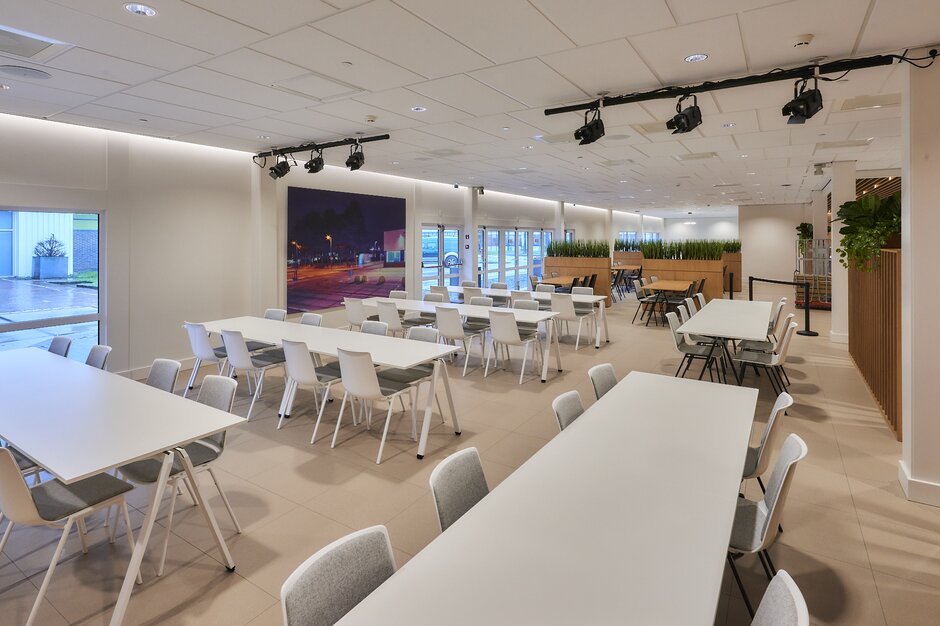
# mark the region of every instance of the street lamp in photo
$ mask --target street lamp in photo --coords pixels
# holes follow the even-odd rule
[[[330,266],[332,266],[333,256],[333,239],[331,235],[332,234],[328,234],[324,237],[329,243],[330,247],[329,258],[330,262]]]

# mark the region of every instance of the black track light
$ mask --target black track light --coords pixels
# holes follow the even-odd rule
[[[287,175],[291,168],[291,167],[286,158],[282,161],[280,161],[270,168],[269,169],[269,176],[273,179],[278,179],[283,177]]]
[[[602,138],[605,134],[604,124],[600,116],[600,108],[594,108],[585,112],[584,117],[585,124],[574,132],[575,139],[579,140],[579,145],[584,145],[592,143]],[[588,118],[590,114],[592,116],[590,120]]]
[[[355,171],[361,168],[365,160],[361,144],[357,143],[350,147],[350,154],[345,163],[348,168],[352,171]]]
[[[673,130],[673,134],[687,133],[699,126],[702,122],[702,116],[700,108],[697,105],[697,96],[693,95],[684,95],[678,101],[676,107],[677,114],[666,123],[667,128]],[[682,102],[691,96],[693,101],[693,105],[682,110]]]
[[[306,162],[304,166],[308,173],[312,173],[311,174],[320,172],[324,167],[324,162],[322,154],[322,151],[317,151],[317,155],[315,158],[311,152],[311,159]]]
[[[794,98],[782,108],[782,115],[789,116],[787,124],[804,124],[806,120],[811,118],[823,108],[823,101],[821,93],[818,88],[818,79],[814,78],[814,88],[810,90],[806,90],[808,79],[797,81],[794,85]]]

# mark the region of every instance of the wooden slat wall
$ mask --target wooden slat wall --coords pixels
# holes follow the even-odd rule
[[[894,432],[897,439],[901,439],[901,251],[882,249],[880,257],[880,268],[870,273],[849,269],[849,352],[879,405],[888,424]]]

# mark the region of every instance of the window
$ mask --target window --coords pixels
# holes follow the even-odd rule
[[[619,231],[618,235],[618,239],[623,242],[638,242],[638,233],[635,231]]]
[[[0,350],[34,346],[46,349],[53,336],[64,335],[72,339],[69,357],[84,360],[93,345],[99,343],[99,308],[98,285],[99,215],[91,214],[2,210],[0,214]]]
[[[575,237],[575,231],[572,229],[566,229],[564,233],[564,238],[565,242],[570,243],[574,241]]]
[[[643,234],[643,242],[655,242],[661,240],[661,234],[657,232],[647,232]]]

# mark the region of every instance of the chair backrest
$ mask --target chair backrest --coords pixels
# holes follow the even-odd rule
[[[594,295],[594,288],[590,286],[582,286],[580,287],[572,287],[571,294],[586,295]]]
[[[318,327],[322,325],[322,315],[318,313],[306,312],[301,315],[300,324],[305,325],[317,326]]]
[[[181,363],[172,359],[157,358],[153,362],[146,380],[146,385],[172,393],[175,387],[181,367]]]
[[[406,336],[407,339],[432,343],[438,343],[440,338],[440,333],[438,329],[428,326],[413,326],[408,329]]]
[[[539,310],[539,303],[532,299],[525,299],[521,300],[517,300],[513,302],[513,309],[528,310]]]
[[[48,349],[49,352],[56,354],[60,356],[67,357],[72,342],[71,338],[63,336],[54,336],[52,339]]]
[[[650,283],[648,282],[651,282],[648,278],[644,277],[641,277],[640,280],[642,285],[646,285]]]
[[[556,290],[556,286],[547,284],[538,284],[534,287],[536,292],[550,293],[554,293]]]
[[[483,293],[481,288],[473,286],[475,287],[464,287],[463,292],[465,301],[469,302],[472,298],[477,297],[482,297]]]
[[[430,293],[438,294],[442,295],[444,299],[443,301],[448,301],[450,297],[449,291],[448,291],[447,287],[443,286],[430,286]]]
[[[491,289],[495,289],[508,290],[508,283],[502,282],[493,282],[490,286]]]
[[[445,339],[454,340],[462,340],[464,337],[464,331],[460,315],[457,309],[452,307],[445,307],[437,306],[435,310],[436,323],[437,329]]]
[[[695,294],[695,296],[698,301],[699,305],[699,309],[704,308],[706,304],[706,299],[704,294],[700,292],[699,292]]]
[[[763,528],[759,530],[762,540],[759,549],[765,549],[772,544],[777,534],[782,512],[795,471],[797,463],[804,458],[808,452],[806,444],[798,435],[791,433],[786,439],[781,447],[763,498],[763,503],[767,512]]]
[[[595,273],[590,276],[589,286],[593,291],[593,289],[596,285],[597,276],[599,276]]]
[[[44,523],[39,514],[32,496],[15,459],[9,449],[0,446],[0,510],[13,524],[34,525],[40,525]]]
[[[203,380],[196,399],[197,402],[225,412],[232,412],[237,385],[237,381],[226,376],[214,375],[207,375]],[[204,438],[200,441],[208,441],[215,445],[219,451],[224,449],[227,430]]]
[[[775,353],[779,356],[775,365],[781,365],[785,362],[788,352],[792,337],[795,332],[798,325],[796,322],[790,322],[787,327],[781,340],[775,348]]]
[[[407,291],[401,290],[393,290],[389,292],[389,298],[394,299],[407,299]]]
[[[237,369],[244,369],[251,370],[255,368],[246,344],[244,337],[240,331],[222,330],[221,335],[228,359],[231,366]]]
[[[291,341],[284,339],[282,344],[285,360],[285,365],[288,377],[293,380],[301,384],[316,384],[318,380],[314,361],[308,347],[304,342]]]
[[[580,279],[578,278],[573,278],[572,282],[569,288],[569,291],[579,286],[580,284]]]
[[[109,356],[112,350],[111,346],[103,345],[94,345],[91,349],[86,359],[85,363],[90,366],[104,370]]]
[[[686,297],[684,301],[690,317],[695,315],[697,312],[697,310],[694,299],[691,297]]]
[[[378,399],[383,397],[378,381],[371,355],[367,352],[354,352],[338,348],[337,353],[343,386],[350,395],[367,400]]]
[[[798,586],[789,574],[784,570],[779,570],[768,586],[750,626],[809,626],[810,622],[807,604]]]
[[[423,296],[423,301],[428,302],[435,302],[440,303],[448,301],[444,294],[433,292],[429,292]]]
[[[771,452],[775,448],[776,435],[779,431],[779,425],[781,421],[778,417],[787,409],[794,404],[794,400],[790,394],[783,392],[777,398],[766,423],[757,451],[757,460],[753,476],[754,477],[763,475],[768,469]]]
[[[210,342],[208,332],[203,324],[184,322],[183,326],[187,332],[193,353],[196,358],[203,361],[216,362],[220,360]]]
[[[651,283],[652,282],[656,282],[659,280],[657,276],[654,275],[649,277]]]
[[[633,279],[634,291],[638,299],[642,297],[644,283],[639,279]]]
[[[782,315],[782,311],[786,301],[782,298],[774,307],[773,312],[768,323],[768,333],[772,333],[776,334],[779,330],[778,326]]]
[[[498,343],[511,344],[519,345],[521,341],[514,313],[510,310],[505,311],[493,310],[489,315],[491,335],[494,341]]]
[[[284,626],[332,626],[394,573],[396,568],[390,541],[386,528],[380,525],[354,532],[326,546],[302,563],[284,582],[280,592]]]
[[[396,303],[389,301],[378,301],[376,304],[378,312],[379,320],[387,325],[387,329],[394,333],[403,331],[403,328]]]
[[[698,285],[697,290],[693,291],[696,293],[702,293],[703,291],[706,280],[706,278],[702,278]],[[694,283],[693,286],[694,288]]]
[[[380,335],[384,336],[388,334],[388,330],[389,326],[386,322],[373,320],[364,320],[360,326],[360,332],[367,334]]]
[[[583,405],[578,391],[568,391],[555,398],[552,403],[552,408],[561,431],[571,425],[584,411]]]
[[[535,287],[539,282],[539,277],[538,277],[534,275],[529,275],[529,287],[532,289],[536,288]]]
[[[478,306],[493,307],[493,298],[485,296],[475,296],[470,299],[469,304],[471,305]]]
[[[461,281],[461,286],[464,287],[477,287],[477,285],[476,281],[468,280],[463,280],[465,281]]]
[[[678,330],[681,325],[675,312],[667,312],[666,317],[675,343],[676,349],[681,351],[681,347],[683,344],[685,339],[683,334],[679,333]]]
[[[487,495],[489,491],[477,449],[471,447],[452,454],[439,463],[432,472],[429,481],[441,531],[444,531]]]
[[[266,309],[263,318],[280,321],[286,321],[287,311],[284,309],[270,308]]]
[[[357,326],[367,319],[368,315],[361,299],[345,297],[344,302],[348,321],[350,325]]]
[[[571,294],[553,293],[551,296],[551,310],[559,313],[560,319],[576,319],[576,314]]]
[[[588,371],[588,375],[592,383],[595,393],[596,398],[598,400],[617,384],[617,380],[613,366],[609,362],[591,367]]]
[[[533,300],[532,293],[528,291],[518,290],[512,290],[510,294],[510,298],[513,303],[517,301],[524,300]]]

